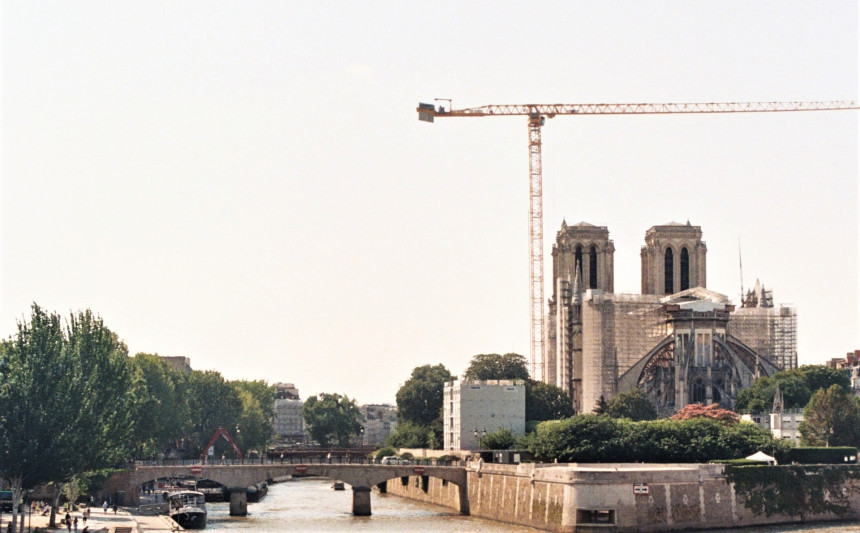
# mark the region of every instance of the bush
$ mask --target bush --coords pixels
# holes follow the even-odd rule
[[[401,459],[412,460],[414,459],[413,453],[412,455],[410,452],[406,452],[400,455]]]
[[[375,458],[378,460],[383,458],[383,457],[396,455],[396,450],[390,447],[383,447],[375,453]]]
[[[842,464],[849,462],[856,462],[857,458],[857,448],[853,447],[800,447],[790,449],[786,454],[786,458],[788,462],[794,462],[802,464]],[[853,455],[854,461],[849,460]],[[849,457],[848,461],[844,459]]]

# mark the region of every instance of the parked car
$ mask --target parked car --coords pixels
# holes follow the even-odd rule
[[[394,456],[387,456],[382,458],[381,464],[386,465],[406,465],[410,464],[409,460],[404,459]]]

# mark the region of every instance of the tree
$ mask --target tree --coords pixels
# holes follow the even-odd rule
[[[822,389],[827,390],[833,385],[837,385],[846,393],[850,392],[850,379],[848,373],[840,369],[828,367],[825,365],[804,365],[788,372],[796,372],[801,375],[810,391],[814,393]]]
[[[516,444],[517,439],[513,432],[510,428],[503,428],[480,437],[478,444],[481,449],[494,450],[504,450],[512,448]]]
[[[464,374],[464,378],[469,379],[483,380],[516,379],[529,380],[529,375],[528,368],[524,356],[514,353],[508,353],[503,355],[495,354],[480,354],[476,355],[472,358],[469,366]]]
[[[442,412],[444,383],[455,379],[443,365],[439,364],[434,366],[428,365],[421,366],[414,369],[409,379],[401,386],[396,395],[397,414],[399,422],[412,422],[421,426],[430,426],[435,420],[441,420]]]
[[[360,433],[361,426],[358,420],[361,412],[353,399],[337,394],[322,393],[306,400],[303,407],[303,417],[308,427],[308,431],[312,439],[324,447],[334,443],[340,446],[348,446],[350,437]]]
[[[133,374],[133,392],[136,402],[135,441],[138,445],[138,458],[153,458],[184,437],[189,426],[187,405],[183,398],[184,387],[182,374],[175,370],[156,354],[139,353],[129,360]]]
[[[608,403],[603,395],[601,395],[598,400],[593,410],[593,414],[601,415],[599,414],[605,414],[608,407]]]
[[[655,407],[650,401],[642,390],[637,388],[627,392],[618,394],[609,401],[606,407],[605,413],[614,418],[627,418],[634,421],[647,420],[653,420],[657,418],[657,412]]]
[[[191,444],[192,452],[196,454],[209,452],[203,449],[219,427],[224,427],[233,437],[237,436],[235,431],[243,409],[242,401],[237,392],[218,372],[211,371],[193,371],[188,375],[186,395],[189,428],[186,437]],[[218,439],[215,444],[215,453],[234,453],[223,439]]]
[[[817,446],[857,446],[860,442],[860,407],[857,400],[849,395],[839,385],[835,384],[826,390],[820,389],[815,393],[804,411],[804,421],[800,423],[799,428],[803,442],[808,445]]]
[[[240,449],[249,450],[253,449],[263,451],[273,439],[273,427],[275,390],[264,381],[258,380],[254,381],[229,381],[229,385],[235,390],[242,403],[242,409],[237,424],[239,431],[235,437]]]
[[[551,384],[529,380],[526,383],[526,412],[525,416],[527,421],[540,421],[564,419],[576,414],[570,396],[563,389]]]
[[[700,418],[709,418],[727,424],[733,424],[739,421],[738,414],[732,411],[720,408],[719,404],[715,403],[707,406],[699,403],[687,405],[672,415],[671,420],[688,420]]]
[[[0,470],[19,498],[21,491],[49,481],[65,483],[83,472],[122,465],[133,453],[134,406],[131,392],[131,372],[127,362],[127,347],[89,310],[71,314],[64,327],[59,315],[46,312],[33,303],[29,322],[18,323],[18,333],[0,346],[0,455]],[[51,524],[55,523],[52,511]]]
[[[429,427],[416,424],[412,422],[398,423],[394,431],[390,434],[385,441],[386,445],[398,448],[430,448],[430,439],[432,431]]]

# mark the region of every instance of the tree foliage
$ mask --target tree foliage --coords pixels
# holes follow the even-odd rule
[[[464,378],[468,379],[483,380],[518,379],[529,380],[529,373],[525,357],[515,353],[508,353],[503,355],[495,354],[479,354],[474,356],[464,374]]]
[[[237,425],[240,430],[236,436],[237,443],[241,449],[264,451],[273,438],[274,403],[275,389],[264,381],[259,380],[249,381],[230,381],[229,383],[239,396],[242,406]]]
[[[396,394],[397,414],[399,422],[411,422],[418,425],[428,427],[435,421],[441,419],[442,414],[444,382],[456,379],[442,364],[416,367],[412,372],[410,377],[400,388]]]
[[[351,437],[360,433],[361,426],[358,420],[361,412],[353,399],[337,394],[322,393],[306,400],[303,407],[303,417],[308,429],[311,438],[322,446],[327,446],[334,444],[341,446],[348,446]]]
[[[860,406],[857,399],[848,394],[839,385],[833,384],[826,390],[820,389],[815,393],[804,411],[804,421],[800,423],[799,428],[804,444],[814,446],[860,446]]]
[[[503,428],[480,437],[479,438],[479,448],[487,450],[504,450],[512,448],[517,442],[517,437],[510,428]]]
[[[536,421],[557,420],[567,418],[575,414],[571,397],[562,389],[554,385],[536,381],[526,380],[526,398],[525,402],[526,410],[525,417],[527,421]]]
[[[17,333],[0,345],[0,474],[12,487],[17,498],[22,491],[50,481],[65,483],[81,472],[119,465],[131,457],[134,447],[133,433],[135,416],[131,386],[131,373],[127,363],[127,349],[115,334],[105,327],[103,321],[89,310],[71,314],[64,322],[58,314],[47,312],[33,303],[29,321],[18,322]]]
[[[432,431],[429,427],[416,424],[412,422],[405,422],[398,424],[393,432],[389,434],[385,442],[387,446],[399,448],[432,448],[431,443],[431,435]]]
[[[777,384],[783,397],[784,407],[789,409],[804,408],[816,391],[836,385],[848,393],[850,385],[850,380],[844,371],[822,365],[805,365],[799,368],[778,372],[772,376],[758,379],[752,386],[742,390],[738,393],[735,406],[738,410],[756,413],[766,413],[772,411]]]
[[[618,394],[609,401],[605,409],[605,413],[611,417],[616,418],[627,418],[634,421],[647,420],[653,420],[657,418],[657,410],[642,390],[637,388],[627,392]]]
[[[635,422],[628,419],[614,419],[605,415],[581,414],[565,420],[544,422],[538,425],[535,435],[529,439],[529,450],[544,461],[575,462],[679,462],[684,463],[745,457],[759,450],[772,454],[784,454],[790,445],[773,438],[770,432],[752,423],[727,424],[711,418],[696,418],[684,420],[665,419]]]

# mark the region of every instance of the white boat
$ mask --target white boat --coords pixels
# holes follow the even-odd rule
[[[188,529],[202,529],[206,527],[207,513],[204,493],[190,490],[181,490],[173,492],[168,495],[169,513],[170,518],[172,519],[183,528]]]

